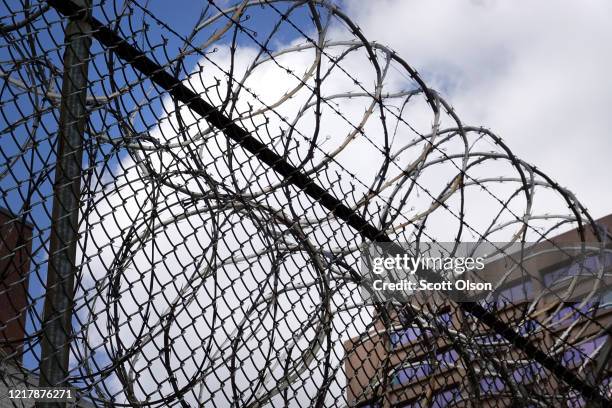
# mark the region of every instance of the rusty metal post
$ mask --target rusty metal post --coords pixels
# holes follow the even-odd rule
[[[70,19],[65,30],[64,72],[62,84],[54,190],[54,194],[43,324],[42,328],[40,374],[39,386],[44,387],[66,386],[66,380],[69,374],[70,343],[75,274],[77,268],[75,260],[79,233],[78,228],[84,133],[87,120],[86,98],[88,82],[88,68],[90,56],[91,30],[86,22]],[[91,0],[79,0],[78,4],[85,10],[91,7]],[[41,407],[60,406],[64,404],[44,402],[36,405]]]

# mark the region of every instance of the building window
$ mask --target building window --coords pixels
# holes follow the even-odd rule
[[[603,259],[598,255],[588,257],[582,261],[581,260],[577,260],[568,265],[560,267],[548,272],[543,275],[543,283],[545,287],[550,287],[561,281],[565,278],[577,276],[590,276],[597,275],[602,268],[606,269],[612,266],[612,255],[608,251],[603,257]]]
[[[527,384],[532,383],[538,378],[545,373],[544,369],[538,362],[532,362],[525,365],[517,367],[513,372],[512,375],[513,380],[518,384]]]
[[[569,408],[581,408],[586,407],[586,402],[582,396],[578,394],[572,393],[567,398],[566,406]]]
[[[490,311],[501,310],[510,306],[511,306],[529,301],[533,296],[533,282],[530,280],[526,280],[517,284],[502,289],[498,289],[493,295],[494,299],[485,299],[480,302],[483,307]]]
[[[607,290],[601,297],[600,308],[603,309],[612,308],[612,290]]]
[[[457,361],[458,361],[459,357],[458,352],[454,349],[450,349],[446,351],[436,355],[436,360],[440,363],[446,366],[454,366]]]
[[[461,401],[461,393],[459,387],[454,387],[435,394],[432,399],[432,403],[431,408],[441,408],[446,407],[451,404],[457,402]]]
[[[450,326],[452,323],[452,313],[450,312],[445,312],[447,313],[443,313],[437,316],[436,319],[441,325],[446,326]]]
[[[533,284],[531,280],[527,280],[515,285],[504,289],[499,292],[496,297],[497,301],[497,308],[503,308],[528,301],[532,298],[533,294]]]
[[[396,348],[405,345],[409,344],[422,336],[424,330],[419,327],[408,327],[408,328],[395,331],[396,332],[391,333],[390,338],[392,348]]]
[[[393,385],[404,385],[424,378],[430,375],[433,370],[431,364],[427,361],[421,361],[417,362],[409,363],[403,366],[396,370],[393,379]]]
[[[563,364],[569,367],[578,367],[594,353],[604,342],[608,336],[604,335],[584,342],[576,346],[571,347],[565,351],[562,358]]]
[[[504,390],[505,385],[501,378],[493,376],[486,376],[479,381],[479,385],[481,393],[486,394],[496,394]]]
[[[507,341],[504,337],[499,334],[489,334],[485,335],[482,335],[474,337],[474,342],[480,346],[493,346],[508,345]]]
[[[566,325],[570,324],[578,319],[583,316],[591,317],[595,310],[593,307],[595,303],[589,302],[581,306],[578,304],[573,304],[566,306],[562,308],[558,311],[554,313],[552,317],[551,322],[557,324]]]
[[[522,336],[528,335],[533,333],[537,330],[538,326],[538,322],[536,320],[528,319],[525,322],[519,326],[519,334],[524,335]]]

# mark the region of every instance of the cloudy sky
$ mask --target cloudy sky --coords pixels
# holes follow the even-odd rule
[[[520,157],[538,166],[574,192],[596,218],[612,212],[610,176],[610,164],[612,117],[609,110],[612,106],[612,27],[609,23],[612,7],[611,1],[560,1],[556,0],[520,1],[473,0],[440,1],[388,0],[365,1],[349,0],[345,5],[347,12],[359,25],[369,39],[379,41],[390,46],[428,79],[429,85],[439,90],[452,104],[466,123],[488,127],[501,136]]]
[[[607,158],[612,146],[607,134],[612,120],[607,114],[612,101],[610,73],[612,61],[609,51],[612,30],[607,21],[612,5],[609,1],[472,1],[348,0],[345,4],[346,13],[361,27],[367,39],[389,45],[451,103],[465,124],[486,126],[501,136],[520,158],[537,165],[561,184],[573,190],[596,218],[611,212]],[[154,276],[159,288],[144,287],[146,280],[138,276],[144,286],[129,289],[135,301],[122,300],[125,321],[132,322],[121,326],[121,342],[133,342],[135,335],[123,334],[131,325],[157,327],[162,320],[158,316],[138,315],[146,303],[174,318],[179,329],[183,323],[192,331],[191,337],[205,343],[216,336],[210,333],[222,333],[219,350],[237,344],[249,353],[240,359],[242,376],[237,378],[247,390],[256,374],[266,372],[266,380],[273,384],[284,359],[292,360],[293,344],[316,337],[312,332],[300,332],[314,312],[307,301],[290,301],[292,313],[285,310],[272,323],[267,313],[252,316],[245,314],[243,321],[262,332],[248,336],[240,329],[238,336],[229,317],[240,320],[247,308],[242,306],[256,291],[250,288],[238,288],[236,297],[208,298],[196,289],[187,293],[199,302],[184,302],[184,288],[191,288],[190,274],[199,279],[200,270],[191,249],[206,246],[201,219],[197,227],[175,224],[156,240],[155,247],[141,244],[133,265],[140,274]],[[224,71],[213,68],[229,66],[228,39],[218,40],[219,51],[199,62],[188,82],[198,93],[214,99],[214,93],[206,91]],[[283,97],[296,79],[283,77],[275,64],[263,64],[246,84],[268,103]],[[112,213],[120,221],[115,236],[135,223],[129,215],[140,206],[147,191],[133,185],[132,208],[118,195],[97,211]],[[342,312],[336,312],[335,354],[341,355],[342,340],[363,332],[365,308],[354,307],[345,323]],[[208,358],[202,348],[184,340],[189,338],[177,329],[175,353],[192,357],[181,380],[185,382]],[[236,253],[245,241],[258,248],[257,235],[245,226],[244,218],[228,225],[237,242],[225,238],[226,252]],[[143,350],[139,363],[163,374],[161,355],[162,331]],[[351,156],[356,174],[362,171],[372,176],[370,145],[363,145]],[[220,384],[205,384],[212,389],[229,390],[227,361],[222,357],[212,366]],[[236,75],[239,79],[259,50],[245,46],[236,53]],[[368,84],[371,66],[363,59],[344,63],[351,75]],[[332,135],[328,145],[341,142],[347,131],[339,125],[347,125],[337,119],[324,121],[325,135]],[[268,347],[275,352],[274,363],[260,371],[262,358],[253,350],[266,351],[256,334],[275,339]],[[227,304],[217,327],[206,331],[206,318],[213,304],[221,300]],[[308,53],[280,57],[281,63],[299,73],[308,65]],[[160,119],[156,137],[166,142],[178,135],[170,129],[172,114]],[[303,364],[309,379],[302,382],[298,399],[316,387],[308,382],[317,377],[315,365]],[[343,102],[341,109],[354,124],[365,107],[353,102]],[[332,95],[345,90],[339,76],[327,81],[324,95]],[[169,298],[173,302],[186,304],[201,321],[194,324],[190,311],[175,317]],[[262,283],[267,264],[248,265],[254,283]],[[226,172],[217,150],[203,162],[213,163],[220,179]],[[278,111],[295,115],[301,106],[296,99],[282,104]],[[230,281],[245,280],[242,267],[223,271]],[[139,383],[157,392],[159,381],[153,374]],[[475,202],[470,211],[485,219],[483,202]],[[169,16],[163,20],[183,31],[188,26]],[[142,256],[156,251],[165,255],[162,262]],[[179,197],[168,194],[163,200],[168,207],[177,203]],[[105,344],[108,336],[103,330],[93,343]],[[93,252],[103,262],[118,255]],[[340,379],[331,392],[341,395],[344,384]],[[133,168],[138,159],[126,158],[122,165]],[[284,38],[276,38],[281,45],[291,44],[294,38]],[[336,379],[342,378],[342,362],[338,359]],[[155,164],[171,168],[172,163],[160,158]],[[439,217],[441,230],[448,230],[448,220]],[[287,276],[294,276],[297,266],[287,268]],[[229,398],[219,393],[211,392],[210,398]],[[242,103],[255,101],[243,92]],[[192,7],[201,7],[201,2],[184,2]],[[106,235],[110,226],[98,223]],[[429,115],[423,116],[426,126],[431,126]],[[371,139],[382,135],[374,131],[368,134]],[[358,90],[349,80],[349,91]],[[301,121],[305,129],[313,122]],[[266,19],[263,25],[270,26],[274,23]],[[300,356],[295,366],[302,369]],[[277,331],[279,336],[266,336]],[[182,187],[192,188],[186,181]],[[257,22],[248,22],[258,29]],[[106,266],[97,269],[106,273]]]
[[[609,108],[612,104],[612,57],[609,44],[612,39],[612,28],[607,20],[612,10],[612,4],[609,0],[555,1],[467,0],[442,1],[382,0],[346,0],[344,5],[347,14],[361,27],[367,38],[389,45],[424,76],[431,87],[437,89],[454,107],[466,124],[486,126],[504,138],[507,144],[522,158],[537,165],[563,185],[573,190],[596,218],[612,212],[608,157],[612,147],[608,133],[611,127]],[[181,235],[183,230],[165,235],[167,242],[157,243],[163,248],[172,248],[176,261],[165,266],[169,274],[162,275],[164,267],[157,266],[155,279],[177,283],[172,273],[185,257],[174,240],[180,238],[185,249],[191,243]],[[168,9],[162,18],[178,30],[190,26],[173,19],[172,8],[178,12],[191,13],[190,7],[200,8],[204,2],[184,2],[185,8],[175,6],[175,2],[158,2]],[[123,205],[123,213],[115,210],[114,217],[129,226],[133,222],[128,216],[133,207]],[[277,88],[269,87],[267,81],[259,81],[260,89],[284,92],[278,76],[269,76]],[[110,213],[124,197],[116,196],[104,204],[108,208],[97,208],[101,214]],[[119,235],[119,229],[107,222],[98,226],[107,234]],[[153,271],[144,259],[142,268],[149,272]],[[103,264],[107,255],[103,253],[98,256]],[[207,71],[207,79],[212,82],[214,77]],[[343,108],[348,111],[354,107],[348,104]],[[221,52],[215,56],[219,59],[225,55]],[[363,113],[362,106],[353,109]],[[155,305],[162,311],[166,305]]]

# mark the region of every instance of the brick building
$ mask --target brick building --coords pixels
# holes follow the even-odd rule
[[[22,222],[16,217],[4,209],[0,209],[0,351],[3,355],[2,360],[21,361],[22,347],[25,330],[25,320],[27,308],[29,304],[28,297],[28,283],[31,253],[32,226]]]
[[[26,316],[30,301],[28,297],[28,284],[32,252],[32,237],[33,227],[29,224],[20,221],[20,217],[15,216],[6,210],[0,208],[0,408],[9,407],[20,407],[27,408],[36,406],[32,400],[9,400],[8,389],[15,389],[34,388],[38,386],[39,380],[36,374],[22,367],[23,354],[29,352],[23,349],[26,326]],[[94,406],[89,400],[81,399],[70,406],[89,408]]]
[[[550,406],[581,407],[586,405],[582,397],[557,381],[554,375],[523,354],[500,336],[447,302],[441,301],[436,304],[415,302],[430,319],[414,319],[401,308],[395,309],[385,325],[382,318],[376,318],[371,330],[345,342],[345,370],[349,407],[455,407],[474,406],[493,407],[517,406],[516,395],[522,396],[520,406]],[[528,261],[527,270],[538,275],[538,279],[509,279],[502,289],[498,300],[482,302],[522,335],[527,335],[543,350],[557,357],[565,366],[612,397],[610,357],[612,344],[609,333],[612,326],[612,298],[609,292],[577,308],[575,303],[569,304],[552,295],[542,296],[531,310],[525,299],[532,299],[539,286],[563,274],[572,274],[572,266],[553,251],[547,252],[547,245],[563,246],[582,241],[578,231],[573,230],[553,238],[551,242],[535,245],[540,255]],[[486,265],[484,272],[499,275],[507,266],[501,258]],[[597,221],[604,230],[612,231],[612,214]],[[583,298],[589,288],[577,288],[576,299]],[[611,271],[612,256],[606,254],[605,269]],[[595,237],[587,231],[586,242],[595,241]]]

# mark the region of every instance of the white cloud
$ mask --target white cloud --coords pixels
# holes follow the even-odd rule
[[[612,101],[612,56],[610,49],[612,30],[608,17],[612,14],[612,3],[604,1],[444,1],[385,0],[372,2],[347,1],[348,13],[358,23],[369,39],[379,41],[392,47],[450,101],[465,122],[488,127],[501,136],[520,157],[536,165],[574,192],[597,218],[612,212],[609,174],[611,169],[609,156],[612,151],[612,116],[609,112]]]

